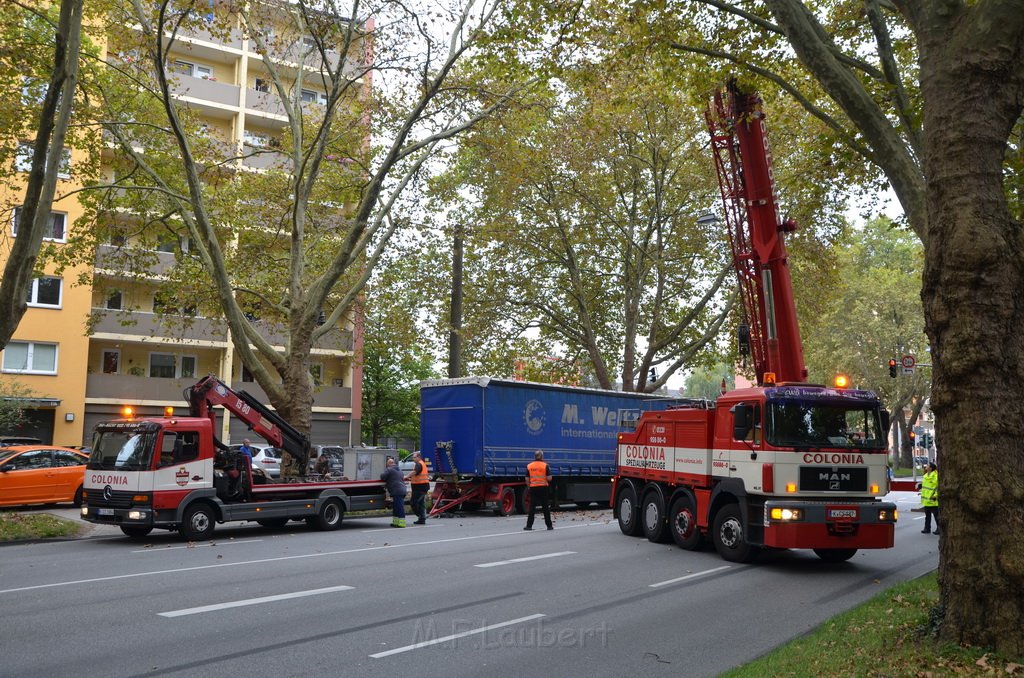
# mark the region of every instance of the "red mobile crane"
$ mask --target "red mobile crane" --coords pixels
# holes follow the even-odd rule
[[[214,376],[207,376],[185,391],[191,416],[177,417],[170,410],[162,417],[127,418],[97,424],[90,459],[86,468],[81,518],[90,522],[117,525],[128,537],[143,538],[155,528],[177,530],[188,540],[209,539],[217,522],[254,521],[266,527],[281,527],[291,520],[304,520],[312,527],[328,531],[339,528],[346,512],[384,507],[384,483],[374,479],[384,466],[384,450],[363,449],[345,453],[345,464],[357,479],[304,478],[310,445],[308,438],[245,391],[236,392]],[[249,464],[217,439],[214,407],[219,405],[231,412],[267,441],[284,449],[297,462],[300,476],[277,483],[252,470]]]
[[[645,412],[633,432],[619,434],[617,473],[614,481],[613,506],[621,531],[629,536],[643,534],[652,541],[674,541],[683,549],[694,549],[710,537],[723,559],[740,562],[751,561],[763,548],[809,548],[829,562],[847,560],[862,548],[887,548],[893,545],[896,505],[877,499],[887,492],[885,435],[889,418],[874,392],[808,384],[783,235],[795,229],[795,222],[780,217],[761,99],[756,93],[742,93],[733,81],[713,96],[706,114],[746,320],[740,329],[741,349],[752,353],[758,386],[725,393],[716,401],[691,404],[661,412]]]

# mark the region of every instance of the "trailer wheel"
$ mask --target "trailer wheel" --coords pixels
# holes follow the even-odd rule
[[[641,506],[641,522],[644,535],[649,541],[656,543],[666,543],[671,537],[667,525],[664,502],[661,495],[655,490],[651,490],[645,493]]]
[[[721,557],[729,562],[751,562],[758,554],[761,549],[748,543],[746,538],[739,506],[733,503],[724,505],[716,514],[713,531],[713,539],[715,547]]]
[[[531,494],[529,488],[523,488],[521,496],[521,510],[522,514],[529,514],[530,509],[532,501]]]
[[[516,490],[512,487],[504,487],[501,491],[498,501],[498,506],[495,513],[500,516],[508,516],[516,513],[517,503]]]
[[[622,533],[628,536],[638,536],[642,530],[635,492],[631,484],[620,490],[617,495],[616,501],[618,521],[619,526]]]
[[[815,554],[823,561],[831,563],[836,563],[848,561],[856,554],[857,549],[853,548],[845,549],[814,549]]]
[[[132,539],[141,539],[149,535],[153,528],[148,526],[121,525],[120,528],[124,535]]]
[[[208,505],[203,503],[195,503],[186,509],[179,531],[184,538],[189,541],[198,541],[210,538],[214,531],[215,525],[215,515],[212,508]]]
[[[327,499],[321,506],[316,517],[308,520],[309,524],[317,529],[324,531],[329,531],[339,529],[343,521],[344,510],[340,502],[336,499]]]
[[[697,550],[704,540],[697,523],[697,518],[693,503],[687,495],[681,495],[673,501],[668,518],[672,538],[679,547],[686,550]]]

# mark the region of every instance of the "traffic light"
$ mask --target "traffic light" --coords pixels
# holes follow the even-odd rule
[[[889,376],[894,379],[897,375],[897,362],[894,358],[890,358],[889,363]]]
[[[916,445],[915,438],[916,440],[916,433],[912,430],[908,432],[908,434],[909,440],[912,447]]]

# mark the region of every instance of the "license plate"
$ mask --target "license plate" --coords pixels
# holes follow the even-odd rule
[[[114,516],[114,510],[110,508],[97,508],[97,514],[101,516]]]
[[[827,517],[830,519],[857,519],[858,515],[858,508],[827,508]]]

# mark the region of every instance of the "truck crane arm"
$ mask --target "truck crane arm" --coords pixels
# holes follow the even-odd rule
[[[783,233],[796,230],[796,223],[780,216],[762,103],[759,93],[742,93],[734,79],[722,90],[716,91],[706,111],[706,115],[726,218],[748,329],[741,328],[741,336],[748,333],[758,385],[764,385],[765,373],[773,373],[777,381],[804,382],[807,377]]]
[[[185,390],[185,398],[189,404],[191,416],[208,418],[215,425],[215,413],[212,407],[220,405],[245,422],[248,427],[270,443],[283,449],[296,460],[300,475],[305,475],[310,452],[310,443],[309,438],[293,427],[275,412],[264,405],[257,399],[244,391],[235,391],[211,374]]]

